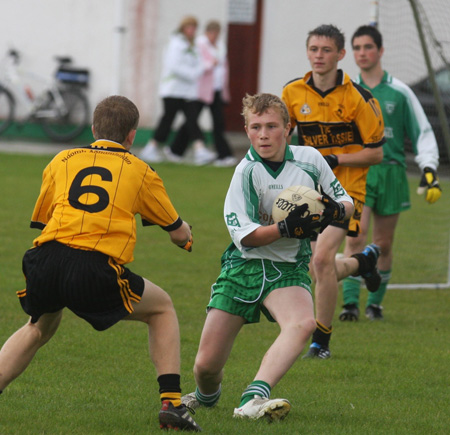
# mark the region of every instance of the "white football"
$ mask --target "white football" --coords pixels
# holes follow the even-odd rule
[[[286,218],[291,211],[297,206],[300,206],[306,203],[308,204],[308,210],[301,217],[306,217],[311,214],[318,214],[325,208],[324,204],[317,199],[321,197],[321,194],[314,189],[306,186],[298,185],[289,187],[284,190],[278,195],[273,204],[272,211],[272,215],[274,222],[279,222]]]

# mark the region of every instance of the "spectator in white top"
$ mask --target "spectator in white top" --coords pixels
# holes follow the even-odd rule
[[[225,135],[224,104],[229,101],[229,74],[227,57],[225,45],[218,39],[221,31],[221,26],[219,22],[215,20],[211,20],[206,24],[205,33],[196,38],[196,42],[203,64],[203,73],[199,81],[197,110],[199,115],[206,104],[209,108],[211,113],[213,124],[213,140],[217,154],[217,159],[214,163],[215,166],[235,166],[237,161],[233,154]],[[180,129],[171,147],[171,153],[177,157],[184,154],[189,144],[188,127],[187,121]]]
[[[164,111],[152,138],[143,149],[140,156],[144,160],[154,163],[161,162],[164,158],[159,147],[166,142],[171,130],[172,125],[178,112],[182,111],[186,119],[186,132],[188,141],[194,143],[196,163],[201,164],[208,163],[213,160],[214,154],[205,147],[202,133],[197,123],[198,111],[196,107],[198,95],[198,82],[203,71],[203,67],[198,50],[194,42],[198,23],[196,17],[188,16],[183,18],[177,30],[171,37],[164,57],[160,89],[160,95],[163,99]],[[165,154],[170,153],[169,148],[164,148]]]

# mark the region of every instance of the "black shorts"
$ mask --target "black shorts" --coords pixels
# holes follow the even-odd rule
[[[126,316],[133,312],[132,301],[139,302],[144,290],[144,279],[116,262],[110,257],[97,251],[89,251],[72,248],[57,242],[49,242],[41,246],[30,249],[24,254],[22,266],[26,281],[26,289],[17,293],[24,311],[31,316],[31,322],[35,323],[42,314],[56,312],[66,307],[82,318],[89,322],[96,330],[105,330]]]

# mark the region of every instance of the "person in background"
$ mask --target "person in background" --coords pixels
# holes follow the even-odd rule
[[[189,225],[181,219],[170,201],[161,179],[153,169],[129,151],[134,140],[139,119],[138,109],[130,100],[121,96],[111,96],[101,101],[94,110],[92,132],[96,141],[89,146],[63,151],[56,155],[44,170],[41,189],[31,219],[31,227],[40,229],[41,233],[33,242],[33,247],[24,254],[22,265],[27,287],[17,293],[23,310],[30,316],[29,321],[6,341],[0,351],[0,393],[16,378],[24,372],[40,348],[54,336],[61,322],[64,308],[68,308],[98,331],[104,331],[121,320],[144,322],[148,329],[150,354],[156,370],[161,403],[159,415],[160,427],[196,431],[202,431],[181,402],[180,373],[180,337],[177,316],[170,296],[157,285],[131,271],[124,265],[132,261],[136,238],[136,214],[140,215],[144,225],[157,225],[167,233],[172,243],[190,252],[192,248],[192,236]]]
[[[212,117],[213,135],[213,141],[217,154],[217,158],[213,163],[214,166],[224,167],[235,166],[237,161],[233,154],[225,135],[224,105],[229,99],[229,88],[228,80],[229,76],[228,65],[225,46],[219,39],[221,30],[221,26],[218,21],[212,20],[206,24],[205,33],[196,38],[196,43],[203,63],[204,71],[199,81],[199,89],[197,109],[199,116],[205,104],[209,109]],[[187,122],[180,128],[170,149],[169,160],[176,162],[180,162],[180,156],[183,156],[189,144],[188,139],[188,127]]]
[[[337,219],[328,226],[313,244],[312,271],[315,278],[315,300],[317,328],[312,337],[312,343],[308,352],[304,357],[326,359],[331,356],[329,345],[332,332],[332,321],[336,308],[339,289],[335,257],[346,235],[356,236],[359,231],[359,221],[365,197],[365,180],[369,166],[381,162],[383,154],[382,145],[385,141],[382,115],[378,103],[367,90],[353,83],[347,74],[338,68],[338,64],[345,56],[345,37],[339,29],[332,25],[321,25],[308,33],[306,44],[307,54],[312,70],[303,77],[292,80],[283,88],[282,98],[288,107],[292,129],[297,126],[300,145],[311,146],[319,150],[348,194],[354,199],[355,211],[350,220]],[[381,280],[376,267],[362,275],[370,292],[377,290]],[[380,249],[372,243],[366,247],[366,253],[377,260]]]
[[[203,71],[203,67],[198,50],[195,44],[195,39],[198,23],[196,17],[188,16],[183,18],[176,32],[171,37],[163,61],[163,66],[160,87],[160,95],[163,101],[163,114],[159,121],[152,138],[141,151],[140,157],[147,162],[156,163],[164,161],[164,153],[171,158],[172,154],[169,147],[164,148],[162,153],[161,146],[166,143],[176,116],[180,111],[184,114],[186,122],[186,133],[188,142],[192,142],[194,147],[194,155],[195,163],[199,165],[209,163],[216,157],[205,145],[202,132],[197,122],[198,114],[198,82]]]
[[[355,61],[361,72],[355,82],[370,91],[380,104],[384,120],[386,142],[383,146],[384,155],[383,160],[379,165],[371,166],[367,176],[366,199],[361,218],[361,234],[356,238],[347,238],[346,243],[350,251],[356,251],[366,243],[371,216],[373,216],[373,226],[372,239],[381,249],[378,265],[381,277],[381,285],[377,291],[369,294],[364,314],[371,320],[383,319],[382,303],[392,271],[394,234],[401,213],[411,207],[406,169],[405,150],[405,135],[411,140],[415,157],[415,161],[423,173],[419,189],[422,193],[426,192],[426,201],[433,203],[440,199],[441,193],[437,172],[439,161],[439,151],[435,136],[423,109],[414,93],[407,85],[383,70],[381,61],[384,51],[381,34],[375,27],[364,25],[357,29],[352,38],[352,46]],[[355,277],[349,277],[343,281],[344,306],[339,318],[343,321],[359,320],[359,304],[360,280]]]

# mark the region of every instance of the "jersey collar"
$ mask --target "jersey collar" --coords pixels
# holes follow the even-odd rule
[[[384,71],[383,76],[380,82],[375,88],[381,84],[391,83],[392,81],[392,76],[386,71]],[[358,76],[358,78],[357,83],[363,85],[367,88],[370,89],[368,85],[363,81],[361,73]]]
[[[246,157],[247,160],[253,161],[261,163],[269,174],[275,179],[282,171],[285,165],[285,162],[289,160],[294,160],[293,152],[287,144],[285,151],[284,159],[276,170],[270,167],[261,157],[251,145]]]
[[[118,151],[129,152],[123,145],[114,141],[100,139],[91,144],[90,147],[96,149],[101,149],[111,151]]]
[[[313,78],[312,71],[310,71],[304,76],[304,80],[306,84],[313,88],[317,93],[323,97],[327,95],[333,91],[336,87],[340,85],[344,85],[350,81],[350,77],[340,69],[338,69],[337,72],[336,82],[336,86],[333,87],[324,92],[317,88],[315,86]]]
[[[251,144],[249,151],[247,152],[246,159],[249,160],[254,161],[263,162],[263,160],[259,154],[256,151],[252,145]],[[289,145],[286,145],[285,153],[283,161],[289,160],[293,160],[295,158],[294,157]]]

